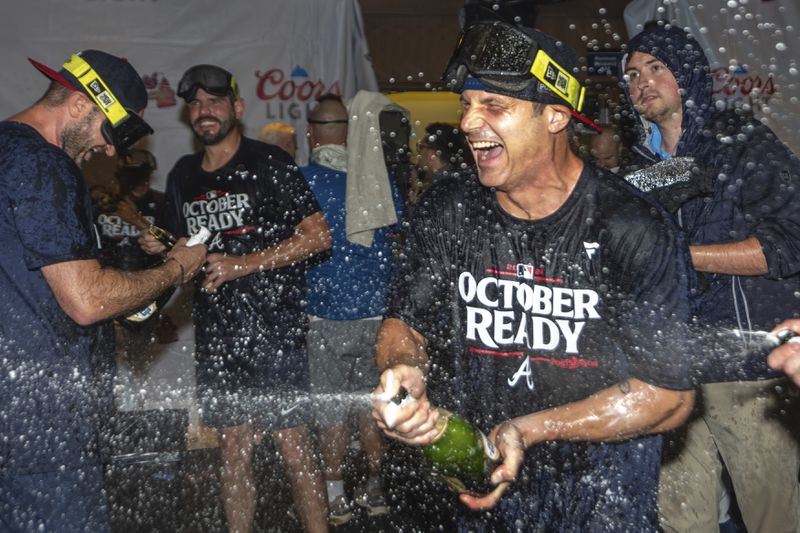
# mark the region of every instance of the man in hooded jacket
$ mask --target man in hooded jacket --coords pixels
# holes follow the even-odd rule
[[[800,288],[800,161],[771,131],[743,108],[717,109],[712,100],[712,81],[708,61],[698,42],[681,29],[658,22],[630,40],[623,62],[624,87],[637,121],[638,140],[632,151],[632,162],[622,175],[674,158],[687,162],[689,171],[679,176],[654,171],[629,181],[652,192],[676,217],[688,235],[693,263],[700,276],[700,291],[696,302],[698,323],[709,329],[732,328],[744,331],[742,349],[747,350],[749,331],[773,329],[784,317],[797,317]],[[704,375],[698,416],[674,436],[671,447],[666,446],[659,498],[662,525],[666,531],[719,531],[718,510],[723,462],[729,473],[747,531],[800,531],[800,491],[798,485],[798,448],[790,426],[796,407],[786,393],[790,386],[784,379],[764,380],[759,375],[745,376],[743,381],[720,383],[724,376]]]

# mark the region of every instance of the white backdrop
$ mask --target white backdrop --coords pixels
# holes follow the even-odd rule
[[[752,105],[756,116],[771,128],[796,154],[800,154],[800,67],[797,57],[800,52],[800,2],[796,0],[706,0],[699,2],[692,0],[634,0],[625,8],[625,20],[629,36],[639,33],[646,22],[652,20],[668,20],[690,30],[704,48],[715,76],[714,91],[716,98],[744,101]]]
[[[323,92],[336,92],[349,99],[360,89],[378,90],[369,58],[358,0],[104,0],[5,0],[0,21],[0,65],[4,74],[0,86],[0,116],[6,117],[28,106],[44,92],[48,81],[32,67],[25,58],[32,57],[57,70],[72,53],[87,48],[96,48],[128,58],[147,83],[150,100],[144,117],[157,132],[142,144],[156,155],[159,165],[152,186],[163,190],[166,174],[179,156],[195,150],[192,133],[181,117],[184,107],[174,93],[182,73],[192,65],[202,63],[217,64],[232,72],[239,82],[245,104],[245,134],[254,138],[265,123],[276,121],[290,122],[298,128],[300,149],[298,161],[306,161],[305,122],[308,107]]]
[[[236,75],[245,102],[244,133],[254,138],[265,123],[276,121],[290,122],[298,128],[301,163],[308,156],[304,133],[308,107],[323,92],[334,92],[350,99],[359,89],[378,90],[368,54],[359,6],[354,0],[3,0],[0,21],[0,64],[3,74],[0,84],[0,118],[12,115],[39,99],[49,81],[27,62],[29,56],[57,69],[73,53],[86,48],[96,48],[128,58],[145,80],[150,98],[144,117],[157,132],[142,144],[155,153],[159,165],[152,186],[163,190],[166,175],[179,156],[195,150],[192,131],[181,119],[185,106],[174,94],[182,73],[193,64],[208,63],[220,65]],[[178,342],[150,345],[152,362],[144,376],[134,377],[123,362],[118,369],[117,399],[122,409],[190,408],[191,428],[196,428],[197,414],[194,405],[194,339],[187,299],[175,297],[166,310],[178,327]],[[197,433],[190,428],[190,439]]]

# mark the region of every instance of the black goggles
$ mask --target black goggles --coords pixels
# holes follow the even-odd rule
[[[128,109],[127,116],[115,125],[112,126],[110,120],[106,119],[102,124],[101,131],[105,140],[110,144],[114,145],[116,151],[120,154],[127,154],[131,147],[144,137],[153,133],[153,129],[144,120],[140,115]]]
[[[186,101],[192,100],[194,97],[198,88],[202,88],[205,92],[218,96],[230,96],[235,99],[239,99],[239,89],[236,81],[232,74],[221,68],[211,65],[197,65],[186,71],[179,82],[177,90],[177,95]]]
[[[553,103],[566,102],[573,110],[581,111],[585,91],[578,80],[544,51],[535,39],[518,28],[501,22],[480,22],[470,27],[463,33],[443,76],[448,88],[455,92],[461,92],[470,74],[491,89],[512,94],[541,93],[538,86],[542,84],[552,93]]]

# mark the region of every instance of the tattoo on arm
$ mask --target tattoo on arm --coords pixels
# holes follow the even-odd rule
[[[626,380],[618,384],[618,387],[622,394],[626,395],[630,393],[631,391],[631,386],[628,380]]]

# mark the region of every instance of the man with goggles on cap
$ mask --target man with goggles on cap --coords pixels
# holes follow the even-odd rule
[[[445,72],[445,81],[462,96],[462,126],[477,163],[477,176],[435,184],[420,201],[412,219],[400,271],[378,339],[378,363],[383,372],[375,396],[389,399],[403,386],[417,401],[402,407],[376,400],[374,414],[388,435],[413,445],[425,445],[435,437],[436,405],[454,410],[486,432],[502,456],[489,478],[496,487],[489,495],[460,494],[460,501],[472,510],[494,508],[491,513],[469,513],[457,506],[462,527],[477,531],[655,531],[658,525],[656,499],[661,440],[655,433],[680,425],[690,413],[694,398],[683,356],[670,347],[670,338],[684,336],[691,271],[686,247],[667,215],[612,175],[590,163],[584,163],[570,150],[567,130],[573,118],[589,123],[579,114],[584,91],[575,77],[579,64],[574,50],[541,31],[484,21],[467,29]]]
[[[98,425],[113,399],[109,390],[114,376],[101,370],[113,366],[113,353],[102,352],[98,323],[143,307],[166,289],[189,279],[205,262],[206,246],[188,248],[182,240],[172,249],[161,266],[133,273],[100,266],[90,196],[79,166],[97,151],[110,155],[125,149],[151,131],[140,117],[148,98],[141,78],[127,61],[95,49],[74,55],[57,71],[31,61],[53,81],[43,96],[30,107],[0,123],[0,240],[3,252],[0,256],[0,308],[3,319],[0,323],[0,438],[4,444],[0,469],[0,531],[109,531],[110,523],[97,454]]]
[[[331,247],[330,231],[318,204],[292,158],[279,148],[242,136],[237,125],[245,107],[235,79],[227,70],[211,65],[196,65],[185,72],[178,85],[178,95],[186,101],[190,125],[204,149],[180,159],[167,176],[165,227],[175,235],[188,235],[198,224],[209,228],[214,235],[200,290],[195,293],[193,313],[197,352],[197,388],[204,423],[221,430],[222,495],[229,531],[250,532],[255,512],[256,491],[251,462],[256,425],[271,432],[275,445],[284,458],[298,515],[306,531],[327,530],[327,507],[321,473],[316,465],[306,424],[310,416],[308,361],[305,346],[307,320],[302,304],[305,292],[304,260]],[[160,253],[162,245],[146,234],[139,240],[148,251]]]

